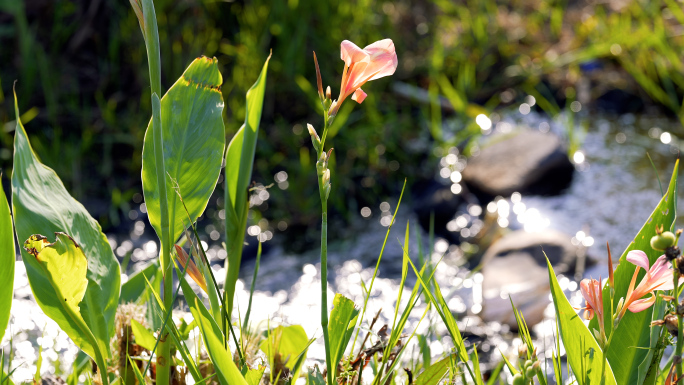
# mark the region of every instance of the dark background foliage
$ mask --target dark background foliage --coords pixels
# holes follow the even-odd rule
[[[292,230],[302,230],[318,220],[313,153],[305,123],[323,129],[316,94],[312,51],[316,50],[324,81],[337,95],[343,65],[339,57],[339,43],[346,38],[362,47],[384,37],[394,40],[400,64],[395,76],[367,84],[368,97],[362,105],[346,102],[329,137],[334,150],[333,203],[339,221],[367,205],[377,205],[385,196],[398,193],[405,177],[412,186],[434,177],[437,158],[453,145],[467,153],[470,140],[480,132],[473,117],[519,102],[528,94],[536,96],[538,108],[553,116],[569,101],[577,100],[610,109],[656,107],[670,114],[679,114],[684,79],[681,58],[683,13],[675,2],[615,1],[597,4],[592,1],[537,0],[493,1],[403,0],[391,2],[372,1],[258,0],[239,2],[189,0],[159,0],[155,2],[160,30],[163,87],[169,88],[195,56],[217,56],[224,81],[226,135],[229,141],[244,119],[244,96],[271,50],[272,56],[253,179],[268,187],[280,170],[288,172],[287,188],[270,187],[270,200],[258,208],[268,218],[287,221]],[[55,169],[69,190],[98,218],[106,231],[126,230],[131,202],[139,200],[142,139],[151,112],[146,57],[138,23],[128,1],[78,0],[0,0],[0,166],[5,187],[11,170],[14,121],[12,88],[15,81],[20,110],[35,150],[44,163]],[[610,91],[629,101],[611,105]]]

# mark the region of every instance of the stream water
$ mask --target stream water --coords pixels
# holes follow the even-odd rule
[[[574,237],[573,242],[585,245],[588,253],[596,263],[584,272],[584,276],[606,276],[605,243],[609,241],[614,255],[621,253],[646,220],[661,197],[657,176],[646,155],[650,153],[665,190],[680,150],[684,145],[671,133],[678,129],[680,123],[660,116],[637,116],[629,114],[620,116],[577,114],[575,124],[586,127],[585,133],[574,135],[579,144],[578,151],[571,155],[577,169],[571,185],[562,195],[548,197],[515,195],[504,199],[510,210],[490,210],[500,217],[499,226],[530,231],[557,230]],[[275,236],[270,251],[262,257],[251,316],[255,325],[298,324],[303,326],[308,336],[317,338],[308,353],[309,364],[321,362],[324,356],[319,317],[320,281],[317,250],[298,255],[287,253]],[[442,258],[436,269],[435,278],[442,288],[450,308],[458,317],[459,326],[467,338],[467,344],[477,342],[489,366],[501,359],[498,350],[510,356],[517,354],[518,339],[508,326],[494,322],[484,323],[479,316],[482,310],[482,274],[466,269],[463,248],[438,238],[435,242],[433,255],[427,255],[435,262]],[[41,373],[67,373],[78,349],[37,306],[33,300],[22,263],[16,262],[15,295],[9,329],[2,346],[12,337],[14,382],[28,381],[33,378],[40,345],[43,358]],[[364,294],[361,284],[369,285],[390,223],[389,217],[397,205],[396,197],[357,215],[352,224],[353,235],[330,246],[328,295],[330,306],[335,293],[341,293],[362,307]],[[401,274],[402,246],[407,220],[411,223],[410,257],[417,261],[418,249],[415,237],[417,221],[411,209],[402,205],[388,237],[365,317],[369,320],[380,311],[379,325],[392,323]],[[483,143],[491,137],[513,129],[550,131],[566,138],[567,114],[553,121],[532,111],[508,113],[502,122],[494,122],[491,133],[483,137]],[[428,334],[432,356],[436,357],[453,346],[440,319],[431,312],[421,321],[426,305],[422,300],[413,311],[405,328],[406,333]],[[150,240],[143,242],[108,234],[117,255],[132,252],[139,264],[156,256],[157,244]],[[542,357],[550,357],[553,321],[553,308],[547,307],[544,320],[533,328]],[[246,309],[254,261],[245,261],[238,287],[238,308],[242,314]],[[569,277],[561,277],[559,281],[578,306],[580,301],[576,282]],[[218,262],[226,256],[216,241],[207,245],[210,257]],[[403,359],[419,356],[414,338],[409,344]],[[410,273],[403,296],[405,303],[415,282]],[[146,223],[140,220],[130,234],[143,233]],[[220,263],[215,263],[217,279],[225,276]],[[539,300],[551,304],[548,295],[541,295]],[[478,211],[487,212],[486,205]]]

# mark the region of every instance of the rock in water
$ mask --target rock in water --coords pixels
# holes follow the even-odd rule
[[[465,191],[461,194],[456,195],[451,192],[450,186],[441,184],[434,180],[416,182],[412,188],[413,204],[413,209],[422,228],[427,232],[430,226],[430,218],[434,213],[434,229],[437,236],[444,237],[452,243],[459,243],[458,236],[446,229],[447,223],[453,219],[460,206],[467,202],[464,198],[471,198],[472,203],[477,203],[475,196],[467,196]]]
[[[478,155],[469,159],[468,164],[463,173],[463,179],[474,193],[482,198],[481,201],[487,201],[496,196],[510,196],[514,191],[524,194],[555,195],[568,187],[572,179],[574,169],[560,140],[556,135],[532,131],[522,131],[518,133],[483,148]]]
[[[545,309],[550,302],[549,297],[550,289],[545,252],[558,275],[573,273],[579,249],[571,243],[571,236],[555,231],[547,231],[536,233],[530,233],[523,231],[516,231],[508,234],[491,246],[485,253],[482,260],[483,288],[483,308],[482,317],[486,322],[495,321],[506,324],[517,330],[517,324],[509,300],[509,294],[518,309],[523,313],[529,327],[543,320]]]

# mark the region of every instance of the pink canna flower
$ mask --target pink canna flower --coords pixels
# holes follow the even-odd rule
[[[339,109],[341,104],[347,97],[351,95],[351,99],[361,104],[367,95],[361,88],[366,82],[394,74],[398,64],[398,61],[394,45],[391,39],[384,39],[366,46],[363,50],[348,40],[344,40],[341,44],[341,58],[345,63],[340,92],[338,99],[332,103],[329,113],[330,116],[334,116]]]
[[[591,320],[595,314],[598,318],[601,340],[605,340],[605,331],[603,311],[603,303],[601,281],[594,279],[583,279],[580,284],[581,293],[585,300],[585,311],[584,316],[587,320]]]
[[[581,293],[586,302],[584,310],[585,310],[584,317],[588,320],[592,320],[595,314],[599,316],[599,321],[603,315],[603,305],[601,285],[599,280],[593,279],[583,279],[580,284]]]
[[[637,266],[633,276],[623,305],[618,316],[620,320],[628,308],[633,313],[641,312],[655,303],[656,298],[654,294],[646,298],[642,298],[647,295],[652,294],[656,290],[670,290],[674,288],[673,279],[673,272],[670,267],[670,263],[666,259],[665,255],[658,258],[652,266],[649,266],[649,260],[647,256],[643,251],[637,250],[633,250],[628,253],[626,259]],[[644,268],[647,272],[637,287],[635,288],[636,281],[640,268]]]

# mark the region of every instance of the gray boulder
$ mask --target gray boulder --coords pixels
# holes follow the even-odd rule
[[[473,192],[482,197],[509,196],[514,192],[526,194],[552,195],[557,194],[568,187],[572,179],[574,167],[568,158],[566,150],[558,137],[554,134],[528,130],[517,132],[503,138],[494,137],[495,142],[482,148],[479,154],[470,158],[468,164],[463,173],[463,179]]]
[[[545,308],[549,305],[550,286],[545,253],[557,274],[568,274],[574,272],[577,256],[584,252],[571,243],[571,236],[555,231],[549,231],[530,233],[523,231],[515,231],[508,234],[492,245],[485,253],[482,260],[483,288],[483,307],[482,318],[486,321],[494,321],[506,324],[516,330],[517,326],[509,299],[509,295],[516,306],[523,314],[529,327],[543,320]]]

